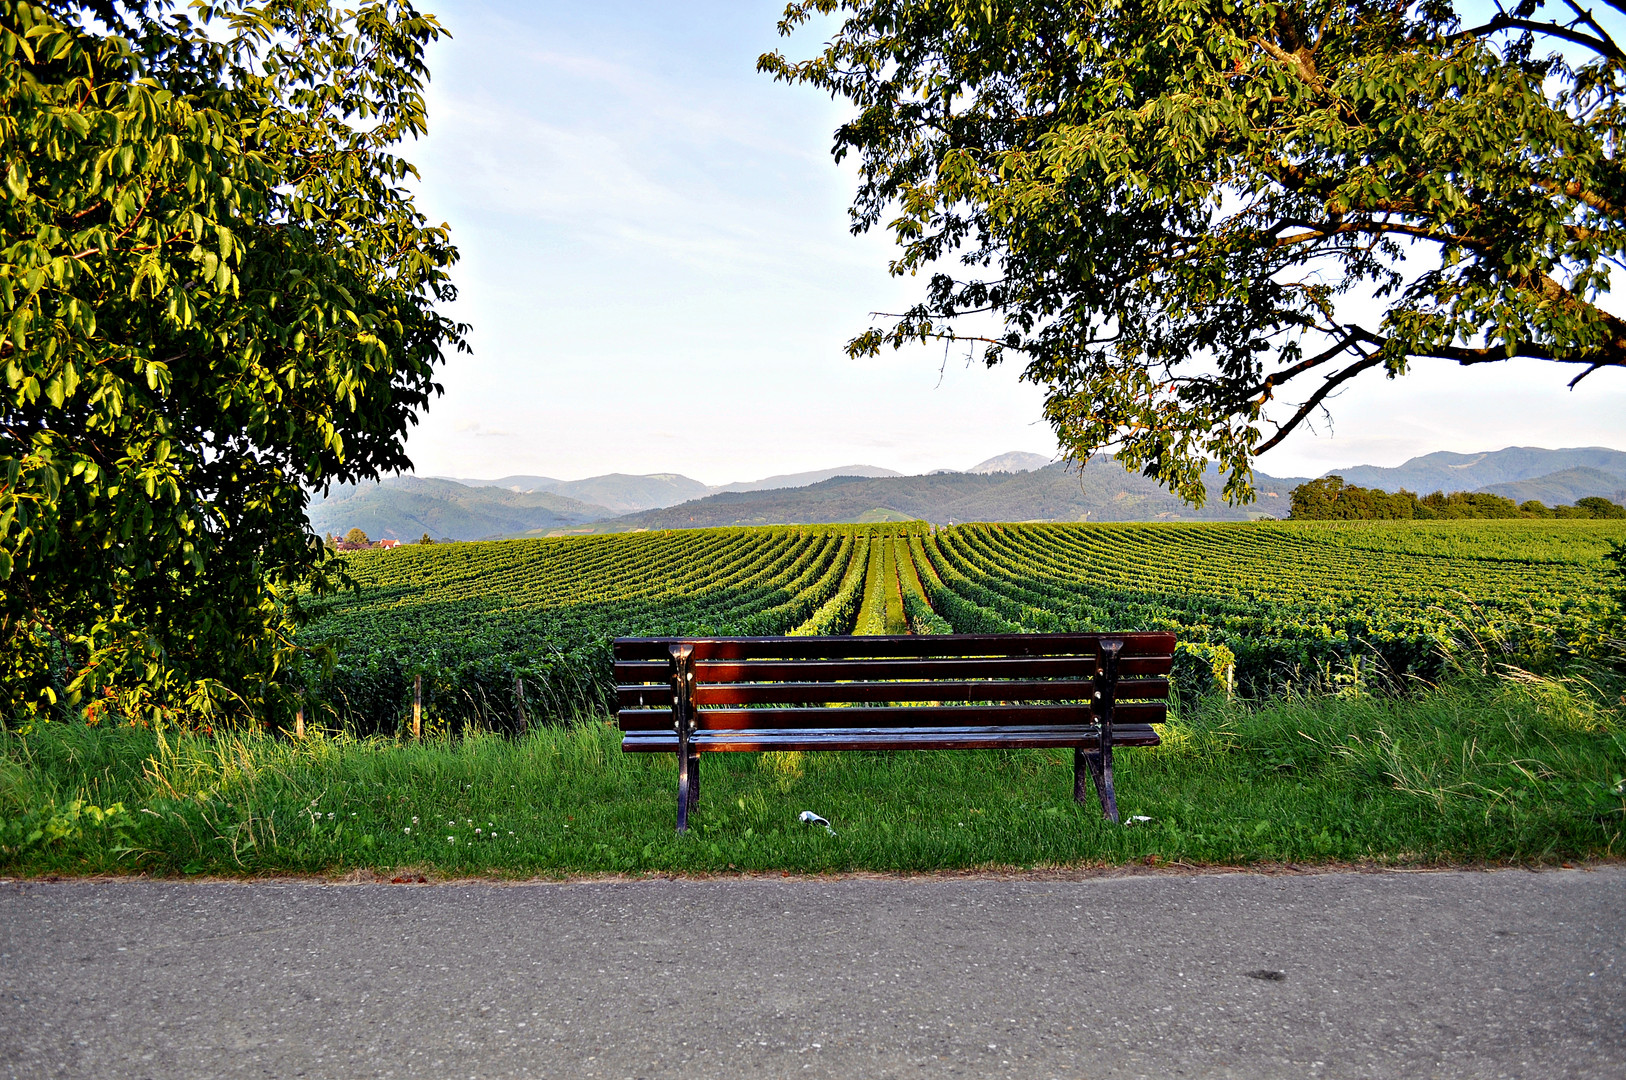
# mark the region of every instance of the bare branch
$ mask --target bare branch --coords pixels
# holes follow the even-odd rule
[[[1508,29],[1521,30],[1556,37],[1589,48],[1600,56],[1620,62],[1626,62],[1626,56],[1614,42],[1606,36],[1602,39],[1583,33],[1564,24],[1521,19],[1499,14],[1486,23],[1461,32],[1456,38],[1488,36]]]
[[[1254,456],[1261,455],[1276,446],[1301,424],[1306,417],[1318,407],[1330,392],[1357,375],[1381,363],[1381,353],[1373,353],[1328,378],[1294,414],[1285,425],[1279,426],[1276,435],[1251,451]]]

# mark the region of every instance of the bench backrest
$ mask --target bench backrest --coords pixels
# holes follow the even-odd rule
[[[629,749],[664,749],[674,737],[673,645],[691,645],[694,675],[691,702],[702,744],[708,732],[808,729],[1056,729],[1057,737],[1091,722],[1091,705],[1100,687],[1103,641],[1120,642],[1113,723],[1138,726],[1163,723],[1175,638],[1171,633],[1144,633],[727,638],[625,638],[614,641],[619,719]],[[1035,746],[1058,741],[1036,738]]]

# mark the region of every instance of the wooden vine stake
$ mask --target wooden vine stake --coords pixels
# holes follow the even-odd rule
[[[421,739],[422,698],[422,675],[415,676],[414,687],[414,698],[411,731],[413,740]]]
[[[305,704],[303,694],[300,694],[296,710],[295,725],[294,733],[296,738],[301,739],[305,738]]]

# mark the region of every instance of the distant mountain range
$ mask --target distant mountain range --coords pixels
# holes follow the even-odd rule
[[[1549,504],[1595,495],[1609,496],[1626,487],[1626,452],[1600,447],[1551,450],[1527,447],[1509,447],[1498,451],[1473,454],[1437,452],[1412,459],[1397,467],[1354,466],[1329,472],[1343,477],[1347,483],[1390,491],[1406,489],[1422,495],[1437,491],[1488,491],[1517,499],[1536,498]],[[1512,491],[1532,493],[1515,496]],[[1535,493],[1545,491],[1551,498]]]
[[[1052,463],[1052,459],[1036,454],[1024,452],[1009,452],[989,459],[967,470],[971,473],[982,474],[1004,472],[1017,473],[1043,469]]]
[[[1286,517],[1290,489],[1303,480],[1286,480],[1255,474],[1259,504],[1246,508],[1231,507],[1212,497],[1201,511],[1184,504],[1151,480],[1129,472],[1113,459],[1102,459],[1081,469],[1060,463],[1021,473],[948,473],[883,478],[837,477],[802,488],[717,494],[681,504],[550,532],[597,532],[746,525],[925,520],[940,524],[969,521],[1028,521],[1242,520],[1263,515]],[[1211,467],[1207,481],[1212,494],[1218,496],[1220,474]]]
[[[576,525],[615,516],[613,509],[546,492],[523,492],[500,487],[471,487],[452,480],[407,476],[388,477],[377,483],[335,486],[326,497],[313,496],[307,512],[313,530],[320,535],[342,535],[359,526],[371,539],[417,540],[426,533],[435,539],[467,540],[521,534]]]
[[[374,539],[415,540],[426,532],[436,539],[471,539],[734,525],[823,523],[922,519],[941,524],[977,520],[1031,521],[1238,520],[1260,516],[1287,517],[1289,491],[1304,479],[1254,474],[1259,501],[1246,508],[1227,507],[1218,496],[1219,476],[1210,466],[1208,505],[1197,511],[1108,457],[1080,469],[1033,454],[1015,452],[994,457],[964,472],[946,470],[912,477],[874,466],[854,465],[711,487],[679,474],[612,474],[573,481],[519,474],[492,480],[392,477],[379,483],[335,488],[326,498],[314,497],[308,515],[317,533],[340,535],[357,526]],[[1330,470],[1350,483],[1392,491],[1488,491],[1520,501],[1534,498],[1553,506],[1596,494],[1626,503],[1626,453],[1604,448],[1553,450],[1517,447],[1483,454],[1434,453],[1393,468],[1361,466]]]

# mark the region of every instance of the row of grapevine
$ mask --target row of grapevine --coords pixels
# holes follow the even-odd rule
[[[864,598],[871,548],[866,535],[861,534],[852,538],[851,553],[834,594],[809,618],[790,632],[793,636],[818,636],[844,633],[855,624],[859,608]]]
[[[897,566],[899,571],[901,597],[905,615],[910,632],[916,634],[945,634],[954,632],[950,624],[933,610],[919,568],[925,561],[921,546],[923,534],[917,531],[895,537]]]
[[[455,727],[473,722],[504,729],[605,708],[613,686],[609,640],[620,635],[782,634],[825,617],[819,632],[842,632],[851,626],[852,610],[843,610],[841,594],[861,551],[868,554],[868,530],[847,526],[688,531],[547,540],[405,547],[350,559],[360,592],[327,603],[300,638],[323,663],[310,665],[306,695],[334,722],[359,731],[394,731],[408,713],[415,678],[425,682],[431,722]]]
[[[852,633],[859,635],[901,634],[909,632],[902,594],[897,544],[900,538],[896,535],[874,535],[871,540],[871,552],[863,603]]]
[[[1436,677],[1452,644],[1475,630],[1503,641],[1522,635],[1531,643],[1573,640],[1595,609],[1601,556],[1611,539],[1626,539],[1626,530],[1614,523],[1518,522],[1497,530],[1446,523],[1361,523],[1335,530],[1280,524],[966,525],[915,538],[911,546],[933,608],[959,632],[1019,632],[1166,628],[1179,634],[1189,670],[1237,680],[1250,689],[1360,676],[1363,667],[1392,676]]]
[[[1167,629],[1180,636],[1180,678],[1191,687],[1233,678],[1247,690],[1361,675],[1364,669],[1431,678],[1440,671],[1443,649],[1469,631],[1563,647],[1601,604],[1600,574],[1608,544],[1626,540],[1626,526],[1611,522],[1247,523],[1243,524],[969,525],[929,531],[923,524],[712,529],[549,540],[403,547],[350,560],[360,591],[326,603],[300,637],[311,653],[305,692],[321,711],[357,730],[392,730],[406,716],[414,677],[424,679],[431,723],[509,726],[604,708],[612,685],[609,640],[620,635],[915,633]]]

